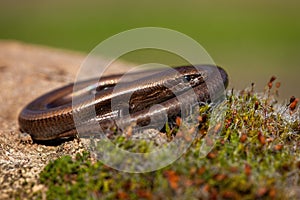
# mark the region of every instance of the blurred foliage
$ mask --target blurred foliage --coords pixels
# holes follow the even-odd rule
[[[209,53],[217,64],[225,67],[231,76],[231,86],[242,90],[248,82],[256,82],[258,86],[263,87],[263,81],[271,75],[276,75],[285,81],[282,93],[284,98],[288,98],[292,95],[300,95],[300,90],[294,86],[300,84],[298,77],[299,72],[300,32],[300,2],[296,0],[252,1],[247,2],[235,0],[227,1],[218,0],[214,1],[197,1],[193,0],[183,1],[99,1],[95,0],[81,1],[77,0],[73,1],[66,0],[42,1],[33,0],[23,1],[13,0],[0,2],[0,39],[15,39],[35,43],[89,52],[102,41],[113,35],[132,28],[150,26],[163,27],[173,29],[188,35],[200,43]],[[168,56],[157,53],[146,52],[142,53],[133,53],[122,58],[136,62],[152,62],[164,60],[166,64],[180,65],[181,61],[172,56]]]

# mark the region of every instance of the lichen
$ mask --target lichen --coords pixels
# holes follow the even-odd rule
[[[162,169],[153,172],[138,174],[124,173],[111,168],[98,161],[92,162],[89,153],[78,154],[75,160],[67,155],[48,164],[40,175],[40,182],[48,187],[46,194],[48,199],[95,199],[99,198],[108,199],[190,199],[253,199],[257,198],[266,199],[290,199],[299,197],[300,179],[300,122],[299,107],[291,106],[296,99],[290,101],[288,105],[278,103],[276,99],[280,85],[276,83],[273,88],[274,77],[268,83],[265,91],[259,94],[254,91],[254,85],[247,89],[238,92],[233,90],[228,92],[226,99],[221,105],[225,107],[225,117],[222,123],[211,123],[212,112],[208,112],[209,105],[200,108],[199,125],[197,129],[197,134],[188,150],[174,163]],[[127,150],[131,150],[135,152],[147,152],[153,144],[145,141],[133,141],[121,136],[114,139],[114,143]],[[209,133],[208,129],[218,131],[218,139],[205,157],[200,156],[200,151],[205,137]],[[174,132],[167,126],[167,136],[171,138]],[[37,197],[42,197],[42,193],[36,193]],[[178,118],[176,123],[181,123]]]

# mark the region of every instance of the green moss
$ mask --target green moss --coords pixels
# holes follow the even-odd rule
[[[77,155],[76,159],[66,156],[52,162],[40,173],[40,181],[48,187],[47,199],[95,199],[99,198],[108,199],[170,199],[176,197],[180,199],[216,198],[233,199],[252,199],[256,198],[269,199],[286,199],[291,198],[287,191],[293,187],[300,187],[300,150],[299,113],[295,112],[291,114],[287,106],[278,106],[269,90],[263,95],[254,94],[252,89],[237,94],[229,93],[226,102],[221,105],[227,107],[223,128],[221,127],[220,136],[213,148],[205,158],[199,156],[203,138],[206,135],[210,120],[204,120],[212,114],[208,112],[208,106],[201,108],[200,124],[197,137],[193,141],[191,146],[185,154],[171,165],[155,172],[139,174],[124,173],[110,168],[99,162],[91,163],[89,154]],[[117,137],[113,142],[123,148],[135,152],[148,152],[152,144],[144,141],[130,141],[123,137]],[[168,127],[168,136],[173,135],[172,130]],[[209,128],[219,129],[217,124]]]

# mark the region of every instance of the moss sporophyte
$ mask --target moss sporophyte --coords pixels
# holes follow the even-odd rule
[[[76,199],[164,199],[168,198],[189,199],[289,199],[297,199],[300,195],[300,127],[298,99],[292,96],[288,103],[281,104],[277,102],[280,84],[275,82],[276,78],[272,77],[268,83],[264,92],[260,94],[255,92],[254,84],[242,91],[236,91],[232,90],[227,93],[226,101],[222,103],[226,108],[224,123],[215,123],[211,129],[220,132],[214,146],[204,158],[200,156],[200,150],[210,125],[210,105],[200,107],[199,126],[192,130],[187,128],[191,132],[197,130],[197,136],[193,138],[185,138],[186,140],[193,139],[192,144],[186,152],[174,163],[162,169],[152,172],[140,174],[134,174],[121,172],[106,166],[99,161],[92,161],[89,153],[84,153],[73,158],[69,156],[64,156],[48,164],[40,175],[40,182],[48,187],[46,194],[48,199],[63,199],[67,198]],[[125,136],[119,136],[113,139],[113,143],[126,150],[136,152],[146,152],[157,144],[153,142],[137,140],[133,142]],[[166,127],[166,137],[171,141],[173,136],[180,133],[175,129],[183,123],[178,117],[176,121],[177,127]],[[42,196],[41,191],[37,196]]]

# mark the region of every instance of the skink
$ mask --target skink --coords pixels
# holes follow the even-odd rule
[[[211,95],[220,96],[224,94],[224,90],[228,84],[228,75],[222,68],[212,65],[195,65],[193,66],[182,66],[164,70],[154,70],[126,74],[126,81],[121,81],[123,74],[118,74],[79,82],[74,85],[73,83],[45,94],[28,104],[21,112],[19,116],[19,124],[21,131],[29,133],[34,140],[49,140],[67,137],[73,137],[77,135],[76,126],[88,132],[93,131],[93,127],[89,126],[89,122],[96,121],[103,130],[107,130],[114,126],[127,126],[133,123],[141,127],[149,125],[153,119],[159,121],[164,112],[169,119],[173,118],[179,115],[183,105],[195,102],[208,102],[212,99]],[[151,107],[157,104],[161,105],[151,110]],[[186,95],[190,92],[196,96],[196,100],[192,95]],[[75,87],[76,91],[72,91]]]

